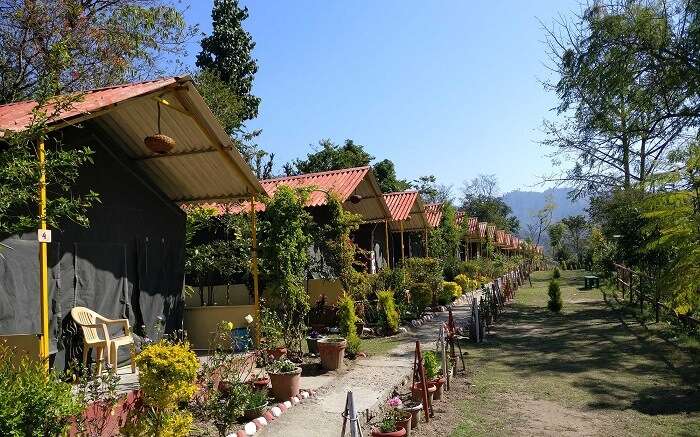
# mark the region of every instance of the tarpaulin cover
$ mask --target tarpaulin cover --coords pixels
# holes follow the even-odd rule
[[[182,290],[184,274],[184,214],[149,183],[147,175],[138,174],[127,161],[108,146],[109,142],[88,128],[64,129],[64,144],[87,144],[95,151],[94,164],[82,170],[76,191],[83,192],[91,189],[99,194],[101,201],[89,210],[90,226],[86,229],[70,222],[53,231],[53,240],[49,245],[50,330],[52,351],[57,353],[54,366],[62,369],[67,359],[79,357],[82,352],[81,334],[71,320],[69,311],[76,306],[85,306],[109,318],[128,318],[135,333],[152,337],[165,330],[179,329],[182,324]],[[38,334],[40,330],[38,241],[34,232],[1,241],[11,248],[0,249],[0,335],[15,334]],[[128,358],[128,350],[120,351],[120,362]]]

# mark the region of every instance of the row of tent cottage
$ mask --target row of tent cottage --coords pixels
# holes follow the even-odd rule
[[[69,316],[71,308],[83,306],[111,318],[128,318],[138,336],[155,336],[159,330],[171,331],[184,328],[195,348],[205,348],[217,322],[224,319],[242,324],[246,315],[256,313],[251,293],[244,284],[228,288],[226,305],[201,305],[199,299],[183,297],[186,205],[211,204],[223,214],[265,208],[256,198],[273,195],[280,185],[312,188],[307,205],[313,216],[321,214],[330,191],[338,195],[347,210],[361,215],[364,221],[352,237],[357,245],[371,254],[366,266],[369,272],[397,264],[405,257],[426,256],[428,231],[441,223],[442,204],[425,204],[417,191],[382,193],[370,166],[264,180],[258,180],[203,100],[190,77],[171,77],[86,91],[71,106],[42,106],[48,117],[47,149],[89,147],[94,151],[94,163],[82,169],[73,194],[99,192],[100,202],[88,210],[89,228],[68,221],[54,229],[48,246],[49,346],[53,367],[63,368],[81,347],[77,330]],[[38,353],[38,337],[42,331],[40,312],[40,261],[37,231],[0,237],[0,338],[32,354]],[[481,256],[487,239],[506,254],[542,248],[528,246],[522,239],[476,219],[457,214],[457,222],[469,221],[462,253],[464,259]],[[27,101],[0,106],[0,140],[30,127],[36,114],[37,102]],[[312,278],[307,282],[311,299],[332,295],[340,286],[322,278]],[[176,142],[168,153],[156,153],[147,147],[143,138],[163,132]],[[215,296],[223,286],[213,286]]]

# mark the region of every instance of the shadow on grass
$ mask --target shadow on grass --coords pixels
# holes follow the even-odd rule
[[[488,360],[501,363],[522,378],[542,376],[562,378],[561,382],[586,391],[592,399],[587,405],[594,409],[633,409],[648,415],[700,412],[700,363],[691,357],[679,358],[679,354],[666,343],[646,334],[639,325],[622,319],[602,301],[569,302],[563,314],[553,314],[544,308],[514,303],[501,318],[487,342],[469,347],[485,353]],[[566,282],[573,288],[578,279],[572,278]],[[575,297],[575,292],[569,288],[568,298]]]

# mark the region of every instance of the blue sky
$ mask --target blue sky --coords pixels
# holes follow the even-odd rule
[[[400,177],[411,179],[434,173],[441,183],[452,184],[457,195],[464,181],[480,173],[496,173],[503,192],[517,189],[542,191],[538,177],[551,171],[550,159],[545,156],[547,151],[537,144],[542,119],[553,116],[549,110],[557,104],[554,95],[544,90],[539,80],[549,77],[541,20],[549,25],[558,14],[577,10],[578,0],[487,0],[436,1],[390,0],[343,1],[301,0],[291,1],[243,0],[251,15],[245,26],[258,44],[254,53],[259,65],[254,91],[262,100],[259,118],[249,125],[263,130],[258,144],[276,154],[277,165],[307,154],[318,140],[327,137],[339,142],[348,137],[365,146],[375,157],[393,159]],[[189,23],[199,23],[202,32],[210,32],[211,1],[196,1],[186,13]],[[193,43],[189,63],[193,64],[198,45]]]

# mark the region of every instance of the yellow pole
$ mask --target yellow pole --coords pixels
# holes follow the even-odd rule
[[[261,316],[258,283],[258,269],[256,223],[255,198],[253,194],[250,199],[251,229],[251,241],[252,263],[253,287],[255,311],[255,321],[254,344],[257,350],[260,346]]]
[[[40,358],[43,362],[45,368],[48,370],[49,358],[49,317],[48,312],[49,308],[48,301],[48,269],[47,242],[40,240],[39,245],[40,269],[40,306],[41,328],[40,351]],[[40,205],[40,230],[47,230],[46,213],[47,200],[46,187],[45,154],[45,146],[43,138],[40,138],[38,142],[38,153],[40,172],[39,189]]]
[[[385,249],[387,261],[387,264],[391,267],[390,259],[389,246],[389,237],[388,220],[385,220]]]
[[[403,262],[405,258],[404,251],[404,226],[403,221],[400,221],[400,226],[401,246],[401,258],[402,262]]]

